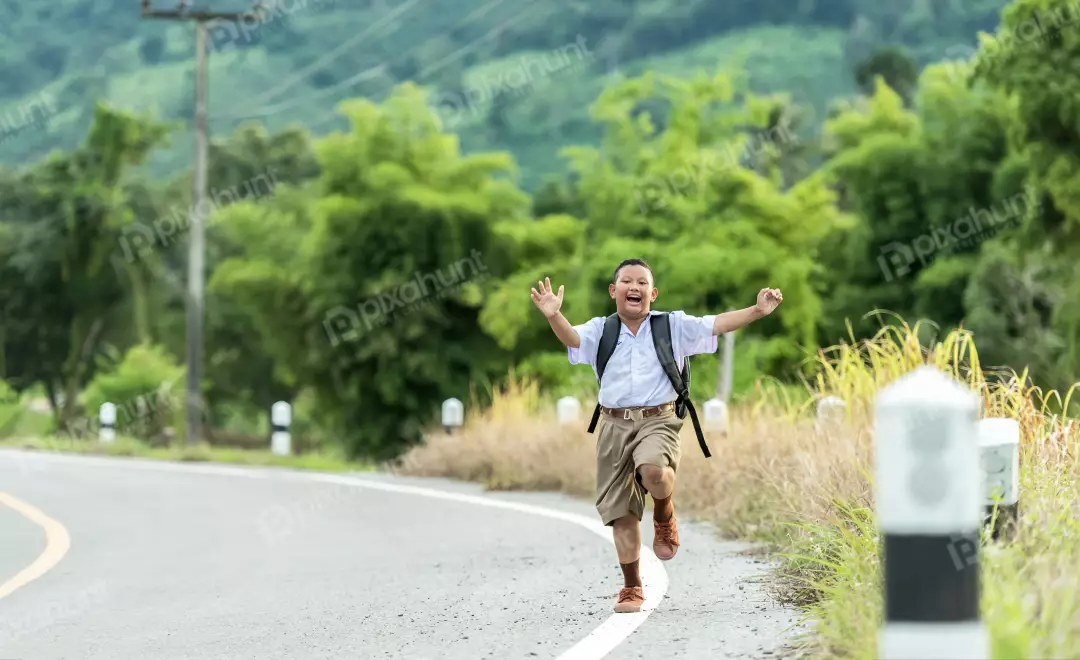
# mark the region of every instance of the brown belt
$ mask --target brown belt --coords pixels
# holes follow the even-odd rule
[[[674,401],[656,406],[646,407],[614,408],[600,407],[602,413],[611,417],[639,421],[644,418],[656,417],[668,412],[674,412]]]

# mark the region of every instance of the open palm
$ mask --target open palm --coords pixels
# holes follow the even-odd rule
[[[535,287],[531,289],[531,297],[535,305],[548,317],[555,315],[561,308],[563,298],[564,288],[561,284],[557,294],[553,293],[549,277],[544,279],[546,280],[538,282],[539,287],[539,291]]]

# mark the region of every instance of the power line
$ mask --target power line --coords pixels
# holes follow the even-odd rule
[[[486,34],[461,48],[449,54],[420,72],[416,77],[418,82],[432,73],[440,70],[448,64],[460,58],[478,45],[497,36],[508,27],[535,13],[536,12],[525,11],[514,18],[508,20],[490,30]],[[307,124],[309,129],[323,125],[336,118],[340,118],[339,112],[336,108],[330,112],[319,117]],[[467,22],[478,14],[486,13],[488,8],[504,0],[496,0],[473,12],[455,26],[455,28]],[[402,57],[408,56],[411,51]]]
[[[340,89],[353,86],[357,83],[377,78],[386,73],[387,67],[385,63],[360,72],[351,77],[332,86],[302,97],[262,108],[255,111],[248,111],[231,114],[217,115],[210,117],[212,121],[231,119],[236,120],[266,117],[297,107],[304,105],[312,99],[328,95]]]
[[[214,121],[228,119],[250,119],[267,117],[287,110],[305,105],[313,98],[320,98],[341,89],[351,87],[357,83],[376,78],[385,73],[387,69],[387,64],[381,64],[375,67],[371,67],[327,88],[321,89],[306,96],[256,110],[243,112],[212,116],[210,119]],[[501,3],[505,0],[494,0],[473,11],[455,25],[450,32],[478,17],[482,16],[495,6]],[[402,60],[418,49],[414,47],[401,56]],[[472,47],[476,43],[467,45],[458,51],[465,50]]]
[[[420,0],[410,0],[403,5],[392,11],[372,25],[366,30],[346,41],[274,88],[252,101],[252,105],[260,105],[271,100],[271,98],[301,82],[311,74],[339,57],[353,46],[367,37],[373,32],[382,28],[384,24],[417,4]],[[394,29],[398,28],[395,24]]]
[[[456,61],[473,49],[479,44],[501,35],[506,28],[520,21],[528,15],[528,12],[523,12],[514,18],[510,19],[490,30],[484,35],[478,39],[464,46],[443,58],[432,66],[421,71],[417,76],[422,78],[440,70],[448,64]]]

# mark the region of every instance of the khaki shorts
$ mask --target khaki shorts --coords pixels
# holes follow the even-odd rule
[[[596,430],[596,484],[597,492],[596,507],[604,524],[609,526],[617,519],[632,513],[640,521],[643,515],[646,492],[637,473],[639,467],[645,464],[671,468],[677,472],[681,454],[679,434],[684,421],[670,411],[661,415],[636,421],[614,418],[601,413]]]

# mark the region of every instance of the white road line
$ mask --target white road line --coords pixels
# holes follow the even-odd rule
[[[592,518],[539,506],[429,488],[388,483],[371,479],[320,472],[266,470],[254,467],[239,468],[216,465],[200,465],[143,459],[118,459],[65,454],[32,452],[33,456],[48,460],[113,467],[132,467],[154,470],[225,476],[238,476],[257,479],[275,477],[292,480],[316,481],[459,502],[516,511],[577,524],[614,543],[611,529]],[[644,586],[645,600],[640,613],[613,614],[583,639],[559,656],[556,660],[598,660],[606,656],[637,629],[663,600],[668,588],[668,576],[662,563],[649,548],[642,545],[640,569]],[[0,450],[0,455],[11,452]]]

